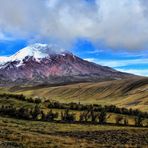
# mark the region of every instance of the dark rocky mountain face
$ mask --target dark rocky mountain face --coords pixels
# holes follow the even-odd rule
[[[128,78],[133,76],[135,75],[120,72],[113,69],[112,68],[99,65],[84,60],[76,56],[71,53],[65,51],[57,52],[48,52],[54,49],[50,50],[51,46],[39,44],[38,46],[37,44],[30,47],[27,47],[21,50],[17,53],[9,58],[9,60],[0,65],[0,83],[3,84],[32,84],[36,85],[45,83],[48,84],[72,83],[77,82],[87,82],[108,80],[121,79]]]

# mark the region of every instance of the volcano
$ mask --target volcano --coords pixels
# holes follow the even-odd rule
[[[134,75],[118,71],[109,67],[99,65],[82,59],[68,51],[62,49],[55,45],[51,45],[43,44],[36,43],[36,44],[31,45],[22,49],[15,54],[11,56],[7,57],[0,57],[0,81],[1,85],[4,84],[10,84],[14,85],[23,84],[31,84],[35,85],[42,84],[55,84],[83,82],[92,82],[109,80],[126,79],[124,78],[134,77]]]

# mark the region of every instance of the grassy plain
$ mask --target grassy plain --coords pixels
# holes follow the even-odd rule
[[[148,129],[146,128],[123,127],[121,126],[95,125],[75,124],[53,123],[37,121],[29,121],[13,119],[4,117],[0,117],[0,147],[4,148],[6,147],[17,148],[15,147],[22,148],[91,148],[114,147],[144,147],[146,148],[148,144]]]

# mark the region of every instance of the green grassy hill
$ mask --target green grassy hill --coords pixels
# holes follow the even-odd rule
[[[92,103],[96,103],[104,105],[114,104],[120,107],[139,109],[143,111],[148,111],[148,78],[135,78],[137,79],[133,79],[119,80],[102,82],[92,83],[86,83],[72,84],[60,86],[49,86],[23,87],[19,87],[21,86],[11,88],[7,88],[7,91],[5,88],[1,88],[1,92],[8,91],[12,93],[18,93],[23,94],[29,96],[35,96],[46,97],[47,99],[60,101],[61,102],[71,102]]]

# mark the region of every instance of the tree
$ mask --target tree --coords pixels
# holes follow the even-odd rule
[[[47,114],[45,118],[46,121],[54,121],[56,119],[54,118],[58,118],[58,113],[53,113],[53,111],[51,109]]]
[[[91,122],[97,122],[97,119],[99,115],[98,113],[94,112],[94,110],[91,110],[90,113],[91,118]]]
[[[65,110],[64,114],[62,111],[61,114],[61,120],[68,122],[73,122],[77,119],[76,118],[74,113],[70,113],[68,109],[66,110]]]
[[[46,115],[43,110],[42,112],[41,110],[41,116],[43,121],[46,121]]]
[[[79,121],[81,122],[85,121],[83,122],[88,122],[90,118],[90,111],[88,109],[88,111],[81,113],[80,116]]]
[[[32,119],[32,117],[31,110],[29,109],[25,109],[24,107],[20,107],[22,108],[19,108],[16,115],[18,118],[22,118],[27,120]]]
[[[137,127],[143,126],[143,123],[142,123],[144,119],[141,115],[140,113],[136,118],[135,116],[135,126],[139,126]]]
[[[39,118],[39,114],[41,117],[42,114],[40,113],[42,113],[39,106],[37,105],[36,105],[32,113],[32,118],[36,120],[39,120],[40,116]]]
[[[127,126],[128,124],[128,119],[126,118],[124,118],[124,125]]]
[[[99,123],[101,124],[105,124],[107,119],[107,114],[105,109],[102,109],[99,115]],[[109,117],[108,116],[108,118],[109,118]]]

